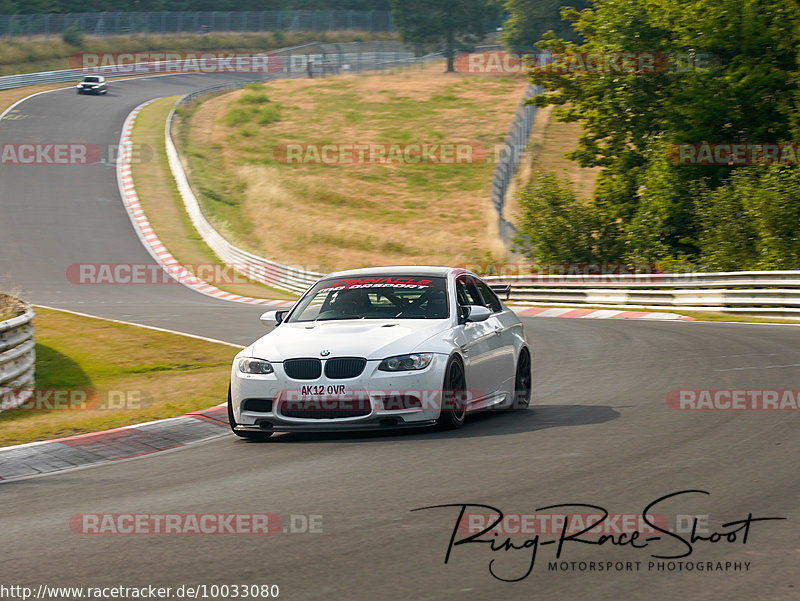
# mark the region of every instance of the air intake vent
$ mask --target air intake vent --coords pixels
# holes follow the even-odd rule
[[[311,380],[318,379],[322,372],[320,359],[309,358],[307,359],[290,359],[283,362],[284,370],[289,378],[301,380]]]
[[[265,399],[251,398],[243,401],[242,404],[242,410],[247,411],[268,413],[272,411],[273,403],[273,399]]]
[[[364,371],[367,361],[365,358],[334,358],[328,360],[325,365],[325,375],[331,379],[339,379],[354,378],[360,375]]]

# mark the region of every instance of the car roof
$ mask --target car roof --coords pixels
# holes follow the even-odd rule
[[[461,273],[465,270],[450,267],[438,266],[426,266],[413,265],[409,266],[393,266],[361,268],[328,273],[325,277],[371,277],[381,275],[417,275],[445,277],[449,274],[455,272]]]

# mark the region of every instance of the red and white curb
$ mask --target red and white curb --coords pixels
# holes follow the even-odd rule
[[[284,307],[293,306],[293,302],[249,297],[223,291],[195,276],[172,256],[154,232],[142,208],[135,189],[131,171],[132,148],[131,135],[137,115],[145,106],[160,99],[156,98],[140,104],[128,115],[123,125],[119,146],[120,150],[117,171],[118,184],[124,205],[136,232],[145,247],[157,263],[178,282],[205,295],[224,300],[251,304]]]
[[[178,417],[123,427],[95,433],[90,433],[59,439],[18,445],[0,449],[0,482],[133,458],[181,447],[194,443],[230,434],[225,404],[205,410],[194,412]]]
[[[533,317],[556,317],[602,319],[632,319],[696,321],[694,317],[680,315],[675,313],[601,309],[532,307],[515,306],[510,307],[518,316]]]

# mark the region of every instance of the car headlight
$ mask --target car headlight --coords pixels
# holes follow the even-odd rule
[[[377,368],[382,371],[397,371],[420,370],[425,368],[429,365],[433,358],[433,353],[416,353],[412,354],[391,357],[383,360]]]
[[[251,358],[240,358],[238,361],[238,368],[241,373],[250,374],[259,374],[261,375],[273,373],[274,370],[272,366],[268,361]]]

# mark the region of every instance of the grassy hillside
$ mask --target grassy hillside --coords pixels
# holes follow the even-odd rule
[[[443,73],[442,65],[431,65],[422,70],[360,76],[346,75],[324,79],[282,80],[220,96],[200,103],[180,126],[194,186],[207,212],[228,238],[268,258],[323,270],[348,266],[399,263],[455,263],[485,259],[487,252],[498,258],[504,252],[496,236],[496,221],[489,197],[495,149],[505,135],[526,83],[522,77],[473,77]],[[374,162],[323,164],[313,159],[287,165],[285,148],[290,144],[343,146],[352,145],[457,144],[472,148],[472,159],[454,164]]]

